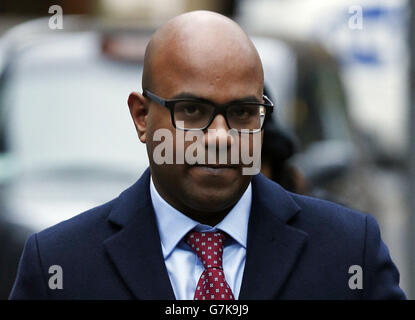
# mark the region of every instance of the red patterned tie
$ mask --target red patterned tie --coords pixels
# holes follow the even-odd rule
[[[220,232],[200,232],[190,231],[186,237],[186,241],[199,258],[205,268],[198,282],[193,300],[234,300],[233,294],[227,282],[226,282],[222,264],[223,246],[226,237],[224,233]]]

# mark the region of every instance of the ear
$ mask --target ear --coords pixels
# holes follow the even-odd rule
[[[132,118],[139,138],[142,143],[146,143],[147,122],[148,110],[149,110],[148,105],[145,100],[146,100],[141,94],[136,92],[132,92],[129,96],[128,100],[128,104],[130,112]]]

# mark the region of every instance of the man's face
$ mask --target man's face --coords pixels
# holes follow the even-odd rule
[[[246,149],[246,139],[241,139],[240,135],[227,136],[229,129],[223,115],[217,115],[208,129],[203,132],[203,140],[199,140],[206,154],[206,163],[209,152],[214,150],[217,156],[215,164],[193,165],[186,163],[186,156],[183,164],[176,163],[178,153],[185,155],[188,147],[195,143],[191,141],[177,142],[176,130],[173,125],[169,109],[145,97],[145,102],[148,106],[148,113],[146,119],[146,141],[152,176],[157,189],[164,198],[182,212],[206,218],[211,214],[230,209],[239,199],[246,189],[253,176],[242,174],[243,165],[241,159],[235,164],[231,165],[231,149],[236,144]],[[152,92],[165,99],[171,99],[188,94],[220,104],[247,98],[254,98],[258,101],[262,101],[263,81],[262,66],[258,65],[258,58],[251,53],[245,53],[243,49],[218,41],[214,38],[205,37],[202,44],[178,39],[164,53],[158,54],[152,59]],[[154,134],[160,129],[167,129],[172,133],[174,160],[174,164],[157,164],[154,158],[156,146],[162,142],[154,140]],[[219,165],[219,155],[222,151],[227,154],[227,165],[217,168],[213,165]],[[250,134],[249,151],[252,156],[252,141],[254,134],[261,139],[261,133]],[[217,137],[208,134],[209,130],[216,130]],[[222,139],[227,142],[221,146],[218,142]]]

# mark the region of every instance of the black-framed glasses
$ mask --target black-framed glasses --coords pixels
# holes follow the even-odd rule
[[[218,113],[223,115],[229,128],[239,132],[254,133],[261,131],[264,123],[266,113],[272,114],[274,105],[271,100],[263,94],[263,102],[233,102],[220,105],[204,99],[196,98],[164,99],[144,89],[142,95],[153,101],[169,109],[171,113],[171,119],[174,127],[185,131],[198,130],[206,130],[211,124]]]

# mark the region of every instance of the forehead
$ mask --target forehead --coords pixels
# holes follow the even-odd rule
[[[231,33],[222,35],[206,30],[206,33],[192,34],[181,33],[165,42],[162,47],[157,50],[152,62],[152,73],[153,83],[158,93],[168,98],[183,91],[221,102],[226,99],[239,98],[242,92],[246,94],[257,95],[262,93],[263,79],[262,65],[256,50],[248,38],[244,38],[240,34],[236,35]]]

